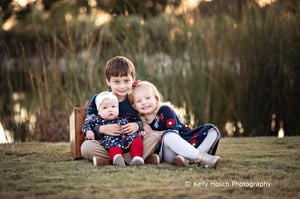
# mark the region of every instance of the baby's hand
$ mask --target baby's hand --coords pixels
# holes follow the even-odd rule
[[[86,134],[86,138],[90,140],[94,140],[95,138],[95,136],[92,130],[87,130]]]

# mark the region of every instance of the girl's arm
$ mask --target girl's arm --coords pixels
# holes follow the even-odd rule
[[[163,106],[162,105],[161,110],[163,117],[165,129],[163,130],[172,130],[179,131],[183,126],[183,125],[179,119],[179,118],[175,111],[171,107],[167,106]]]
[[[144,123],[143,125],[144,131],[142,134],[144,136],[149,134],[156,133],[160,135],[162,135],[164,131],[161,131],[153,130],[149,124]]]

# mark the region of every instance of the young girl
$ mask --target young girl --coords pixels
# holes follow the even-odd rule
[[[182,166],[186,166],[187,162],[186,158],[198,163],[203,166],[214,168],[216,168],[220,160],[220,156],[214,156],[220,138],[220,134],[217,128],[211,124],[205,124],[198,128],[192,129],[181,122],[176,114],[171,107],[165,105],[161,105],[161,101],[160,94],[157,89],[152,83],[145,81],[141,81],[134,84],[132,90],[129,94],[129,100],[132,105],[139,113],[144,123],[144,134],[149,133],[158,133],[162,135],[160,145],[157,151],[161,159],[167,162]]]
[[[115,135],[111,135],[101,134],[99,140],[100,144],[104,146],[108,151],[111,159],[114,165],[121,166],[126,166],[122,155],[124,151],[129,149],[131,153],[132,159],[129,165],[141,165],[145,163],[142,157],[143,153],[143,144],[141,136],[137,132],[130,134],[123,133]],[[118,117],[119,112],[118,103],[118,98],[111,92],[105,92],[98,94],[95,100],[96,105],[98,113],[98,115],[95,119],[95,125],[116,124],[124,125],[128,123],[127,119]]]

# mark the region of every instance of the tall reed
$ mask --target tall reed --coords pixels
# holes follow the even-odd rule
[[[300,130],[297,122],[300,116],[298,107],[300,82],[299,77],[299,58],[297,54],[300,50],[299,13],[278,13],[268,10],[255,8],[246,10],[239,19],[225,14],[204,18],[195,10],[180,16],[166,13],[147,19],[133,15],[127,16],[112,17],[111,21],[99,27],[94,26],[93,19],[88,17],[86,21],[80,21],[72,20],[50,30],[48,25],[36,21],[35,38],[35,46],[36,52],[26,52],[26,46],[20,55],[36,58],[34,64],[30,63],[17,72],[24,71],[18,76],[2,67],[2,78],[5,86],[0,85],[7,95],[1,102],[6,111],[1,111],[1,117],[14,124],[13,113],[9,108],[14,102],[10,100],[12,93],[18,90],[25,91],[27,103],[21,105],[36,117],[35,131],[23,135],[31,139],[56,141],[61,140],[68,140],[68,116],[74,106],[87,106],[89,100],[95,93],[107,89],[103,70],[106,61],[115,55],[125,55],[134,62],[137,72],[137,79],[145,79],[154,82],[163,94],[165,101],[170,101],[177,106],[186,108],[186,121],[194,125],[210,122],[216,124],[225,135],[225,123],[229,121],[234,122],[237,128],[243,128],[245,136],[272,135],[270,128],[272,115],[276,115],[277,124],[276,131],[279,127],[279,123],[283,122],[287,135],[300,135]],[[25,83],[16,85],[16,78]],[[8,52],[7,60],[11,59]]]

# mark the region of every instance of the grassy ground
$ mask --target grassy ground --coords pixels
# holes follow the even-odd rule
[[[282,139],[274,137],[257,137],[253,138],[223,138],[220,143],[218,153],[223,159],[220,166],[217,170],[201,168],[194,165],[182,168],[166,164],[156,165],[149,165],[138,167],[129,167],[122,168],[111,166],[95,167],[86,160],[72,160],[69,148],[69,143],[45,143],[35,142],[16,144],[8,144],[0,145],[0,198],[243,198],[300,198],[300,137],[286,137]]]

